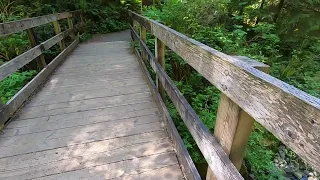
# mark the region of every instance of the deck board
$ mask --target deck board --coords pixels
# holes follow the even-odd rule
[[[144,78],[136,58],[132,52],[129,42],[118,41],[114,42],[81,44],[49,78],[41,88],[20,111],[15,118],[3,131],[0,137],[0,179],[114,179],[184,179],[183,174],[180,167],[171,141],[162,122],[159,111]]]

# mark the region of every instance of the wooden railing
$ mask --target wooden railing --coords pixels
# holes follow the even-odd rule
[[[0,24],[0,37],[7,36],[11,34],[26,31],[30,44],[32,47],[31,49],[0,66],[0,81],[14,73],[33,60],[36,59],[38,68],[42,70],[28,83],[13,97],[5,104],[0,105],[0,124],[2,128],[13,114],[48,76],[52,73],[55,68],[76,46],[79,42],[79,37],[75,35],[76,31],[83,26],[82,11],[75,11],[71,12],[68,12],[31,18],[10,22]],[[49,23],[53,23],[55,36],[39,44],[38,43],[33,28]],[[47,64],[43,54],[45,50],[49,49],[58,43],[62,52],[48,64]],[[68,29],[62,32],[58,20],[67,19]],[[64,39],[69,35],[73,41],[67,48]],[[80,19],[80,23],[74,26],[73,25],[72,18],[77,17]]]
[[[165,90],[185,123],[206,160],[209,166],[207,179],[243,179],[238,171],[241,167],[248,139],[253,128],[253,124],[256,120],[316,170],[320,172],[320,99],[314,97],[267,74],[268,66],[245,57],[233,57],[213,49],[178,32],[157,22],[130,11],[129,14],[132,19],[131,34],[134,40],[139,43],[142,50],[141,56],[136,48],[136,54],[142,59],[141,64],[145,73],[150,81],[150,85],[162,111],[169,132],[174,142],[178,157],[184,169],[185,174],[188,179],[201,179],[171,119],[162,99]],[[165,60],[165,45],[180,56],[192,67],[222,92],[216,122],[214,136],[209,132],[190,105],[167,75],[164,68]],[[146,30],[156,37],[155,49],[155,57],[146,45]],[[157,77],[157,88],[149,74],[145,64],[149,62]],[[134,27],[140,24],[140,38]]]

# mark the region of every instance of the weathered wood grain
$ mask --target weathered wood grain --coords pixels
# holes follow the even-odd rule
[[[156,180],[168,180],[168,178],[176,180],[183,180],[185,179],[179,171],[180,167],[177,165],[170,165],[172,166],[167,166],[165,167],[152,170],[144,172],[139,174],[124,176],[121,177],[121,179],[126,180],[138,180],[136,179],[143,180],[151,180],[149,179]]]
[[[116,121],[124,123],[129,122],[149,123],[159,121],[160,119],[157,113],[154,109],[145,109],[147,110],[142,110],[134,112],[128,112],[129,116],[120,117],[116,120],[114,116],[119,115],[119,113],[114,113],[112,117],[104,116],[98,116],[90,118],[84,118],[72,119],[68,121],[61,120],[56,122],[36,121],[40,123],[33,125],[32,123],[37,122],[32,120],[31,118],[31,122],[27,121],[16,121],[15,125],[18,125],[13,128],[4,128],[2,137],[7,137],[23,135],[42,132],[53,130],[58,130],[62,128],[80,127],[84,127],[88,125],[92,125],[101,123],[106,122],[116,122]],[[22,125],[24,127],[18,127]],[[39,117],[35,120],[40,119]],[[135,117],[130,117],[130,116],[134,116]]]
[[[142,26],[140,28],[140,37],[142,40],[142,41],[146,43],[147,37],[146,38],[147,35],[146,28]],[[145,60],[147,60],[146,55],[143,51],[142,53],[142,56],[143,60],[147,61]]]
[[[154,154],[146,156],[137,156],[135,159],[133,155],[129,158],[126,158],[125,161],[121,161],[109,163],[103,163],[99,161],[100,164],[97,166],[91,166],[85,162],[83,165],[78,165],[75,161],[68,163],[74,165],[67,168],[64,173],[61,173],[50,176],[41,177],[41,179],[49,180],[50,179],[65,179],[69,180],[86,179],[95,179],[99,180],[104,179],[125,179],[138,178],[149,179],[154,177],[163,178],[162,180],[171,179],[183,179],[182,174],[178,167],[174,153],[170,152],[159,154]],[[152,149],[151,146],[145,154],[151,154]],[[77,169],[73,167],[87,167],[74,171],[71,169]],[[107,159],[106,157],[100,159],[102,160]],[[135,154],[131,152],[127,155]],[[128,157],[125,153],[123,156]],[[160,152],[163,148],[157,151]],[[155,152],[158,150],[152,150]],[[166,171],[163,171],[164,167]],[[115,171],[116,168],[119,171]],[[49,174],[49,171],[46,172]],[[149,173],[152,172],[152,174]]]
[[[24,30],[28,29],[42,25],[52,22],[62,19],[75,16],[80,13],[81,13],[81,9],[77,11],[69,12],[54,14],[37,17],[25,19],[17,21],[2,23],[0,23],[0,37],[9,35],[15,33],[20,32]]]
[[[121,138],[117,138],[99,141],[95,141],[87,143],[73,145],[41,151],[36,152],[32,153],[13,156],[2,158],[0,160],[1,168],[0,166],[0,171],[3,172],[7,170],[12,170],[24,168],[28,168],[32,164],[36,165],[50,163],[61,160],[66,159],[70,159],[75,157],[86,156],[96,153],[106,152],[110,151],[114,151],[118,149],[128,147],[140,145],[146,143],[163,141],[169,139],[164,131],[160,131],[158,132],[146,133],[129,136]]]
[[[318,171],[320,171],[320,160],[319,156],[320,144],[320,99],[314,97],[288,84],[258,70],[237,59],[222,53],[190,38],[176,31],[157,22],[131,12],[132,18],[141,23],[153,34],[179,55],[190,65],[214,85],[240,107],[272,133]]]
[[[145,143],[138,146],[129,147],[125,148],[120,148],[114,151],[101,152],[88,155],[77,156],[67,159],[63,159],[59,161],[43,164],[35,164],[23,169],[8,171],[8,170],[3,173],[0,173],[0,179],[7,179],[16,180],[39,178],[50,175],[59,174],[66,172],[75,171],[92,167],[106,165],[110,164],[113,170],[109,169],[108,172],[109,176],[118,174],[118,171],[114,170],[116,169],[120,170],[129,166],[135,169],[140,167],[142,172],[144,168],[146,171],[150,168],[155,168],[151,166],[161,166],[159,167],[170,165],[177,164],[176,158],[174,153],[172,153],[172,149],[169,142],[164,140],[164,142],[159,142]],[[139,164],[128,162],[128,160],[133,160],[139,158],[150,157],[150,156],[154,158],[146,161],[142,160],[143,164]],[[121,163],[122,166],[115,167],[111,165],[115,163],[123,161],[127,163],[127,165]],[[170,158],[168,157],[170,154]]]
[[[38,45],[39,43],[35,34],[32,28],[26,30],[30,45],[32,46],[30,47],[34,47]],[[40,68],[40,70],[44,68],[47,64],[45,60],[45,58],[43,54],[42,54],[37,58],[36,62],[37,60],[37,66],[39,70]]]
[[[68,28],[71,29],[73,29],[74,25],[73,27],[73,22],[71,17],[67,17]],[[70,35],[70,36],[73,41],[76,37],[74,32],[73,31]]]
[[[107,108],[111,107],[122,106],[136,103],[149,102],[150,100],[150,94],[146,93],[136,93],[132,94],[128,94],[131,96],[125,95],[115,96],[111,96],[102,98],[86,99],[85,100],[65,102],[56,104],[52,104],[44,106],[34,106],[30,108],[23,109],[19,114],[19,119],[27,119],[40,117],[47,116],[51,116],[71,113],[83,111],[87,111],[93,109]],[[121,98],[121,96],[126,97],[126,99]]]
[[[155,100],[156,101],[162,115],[162,118],[166,125],[166,129],[172,141],[180,163],[181,168],[182,168],[186,178],[190,180],[200,180],[201,178],[191,158],[191,157],[186,148],[183,141],[178,132],[162,99],[161,96],[158,91],[156,85],[155,85],[149,72],[137,49],[135,49],[136,56],[137,56],[141,67],[146,77],[149,87],[150,88]],[[132,34],[134,33],[136,32],[132,32]]]
[[[5,137],[1,138],[0,147],[0,157],[5,157],[24,154],[34,152],[42,151],[50,149],[79,144],[100,140],[104,140],[123,137],[127,136],[164,130],[160,122],[131,122],[123,120],[117,123],[112,121],[110,122],[104,122],[91,125],[73,127],[30,134],[26,134],[18,136]],[[115,127],[109,126],[111,125]]]
[[[95,99],[95,98],[116,96],[128,94],[139,93],[143,93],[148,91],[146,88],[148,87],[144,84],[140,85],[124,87],[120,87],[104,89],[101,89],[86,91],[75,93],[69,93],[67,92],[62,94],[56,95],[52,95],[36,96],[31,100],[33,105],[44,105],[60,103],[66,102],[70,102],[88,99]]]
[[[61,114],[60,114],[53,116],[46,116],[37,118],[27,119],[28,122],[33,123],[41,123],[44,121],[56,122],[57,121],[63,121],[86,118],[90,118],[98,116],[110,116],[112,119],[114,115],[118,117],[119,115],[116,114],[121,113],[128,113],[130,112],[144,110],[157,107],[155,106],[157,105],[153,102],[147,102],[149,103],[141,102],[135,102],[137,103],[128,104],[120,106],[114,106],[109,107],[92,109],[85,111],[81,111],[73,113]],[[24,119],[19,119],[18,115],[15,119],[15,121],[24,121]]]
[[[120,82],[116,80],[114,81],[101,81],[87,82],[79,84],[68,86],[70,85],[65,86],[61,86],[47,85],[43,86],[42,90],[44,91],[39,92],[40,95],[61,94],[68,92],[73,93],[78,92],[104,88],[109,85],[118,87],[134,85],[135,84],[140,85],[145,83],[142,79],[135,77],[128,79],[122,79],[124,80]]]
[[[64,38],[70,34],[73,30],[69,29],[57,35],[38,45],[29,50],[4,64],[0,66],[0,81],[7,77],[28,63],[42,54],[44,50],[47,50]]]
[[[155,38],[155,57],[163,69],[165,70],[165,44],[162,42],[157,38]],[[163,100],[165,97],[165,91],[163,87],[159,81],[157,76],[156,78],[156,84],[158,88],[158,90]]]
[[[0,124],[2,124],[6,122],[13,114],[23,103],[35,90],[53,71],[56,67],[62,60],[66,58],[66,57],[76,46],[79,42],[78,38],[63,51],[43,69],[28,83],[13,97],[8,101],[4,107],[0,112]],[[1,67],[0,70],[1,72]]]
[[[228,154],[231,161],[239,171],[241,168],[246,147],[252,130],[254,125],[254,119],[245,112],[235,103],[229,98],[223,94],[221,94],[220,99],[217,115],[214,134],[215,135],[225,151],[227,155]],[[240,56],[233,56],[236,58],[253,67],[263,71],[267,73],[269,66],[246,57]],[[214,179],[214,175],[212,173],[210,169],[208,169],[207,176],[206,180]]]
[[[149,61],[153,69],[157,75],[161,83],[175,106],[181,117],[185,123],[198,146],[208,163],[208,164],[218,179],[243,179],[242,177],[229,159],[227,155],[222,148],[215,137],[211,135],[209,131],[202,122],[189,104],[162,68],[160,64],[156,60],[154,56],[143,41],[139,39],[142,50],[148,54]],[[138,34],[133,33],[134,37]]]
[[[126,113],[119,111],[121,112],[117,112],[106,114],[99,115],[101,114],[99,114],[86,117],[78,116],[80,117],[67,118],[63,118],[66,116],[55,117],[49,119],[50,118],[47,117],[35,118],[27,120],[16,120],[11,122],[7,126],[3,131],[4,132],[10,129],[18,129],[22,128],[29,129],[38,129],[41,131],[46,131],[49,129],[43,128],[45,126],[52,129],[58,129],[58,127],[73,127],[83,125],[93,124],[97,122],[114,121],[118,120],[138,117],[143,116],[154,115],[158,115],[159,113],[156,107],[151,107],[149,108],[142,109],[136,110],[130,110],[125,109]],[[104,109],[108,111],[110,109]],[[47,119],[51,120],[47,122]]]
[[[80,122],[75,123],[75,125],[66,127],[62,126],[59,127],[55,126],[53,127],[47,126],[51,124],[50,123],[42,124],[42,125],[37,127],[37,129],[34,125],[33,127],[9,129],[4,131],[4,134],[0,137],[11,137],[25,135],[43,132],[47,132],[49,131],[53,132],[54,130],[58,131],[61,129],[68,129],[68,128],[72,129],[82,127],[83,130],[86,129],[90,128],[95,127],[94,130],[99,126],[107,127],[108,126],[116,128],[120,123],[120,125],[127,124],[129,129],[131,126],[131,124],[135,125],[146,124],[150,124],[154,123],[159,122],[160,119],[158,115],[148,115],[146,116],[140,116],[135,118],[131,118],[123,119],[115,121],[116,120],[109,121],[105,121],[98,118],[94,118],[98,121],[96,121],[90,124],[82,123],[81,125],[81,121],[84,122],[80,119],[78,119]]]
[[[60,25],[58,21],[54,21],[53,23],[55,34],[57,35],[61,33],[61,29]],[[65,48],[65,42],[63,38],[59,43],[60,49],[62,52]]]

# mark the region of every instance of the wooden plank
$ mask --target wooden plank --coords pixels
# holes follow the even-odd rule
[[[133,21],[134,23],[135,21],[142,25],[143,26],[149,31],[151,30],[151,25],[150,20],[142,16],[137,14],[137,13],[130,11],[128,11],[129,15]]]
[[[145,75],[149,86],[160,111],[161,111],[163,121],[164,121],[166,125],[166,129],[170,137],[173,142],[177,156],[186,178],[190,180],[200,180],[201,178],[191,158],[191,157],[186,148],[183,141],[180,136],[178,132],[162,99],[160,95],[157,90],[157,88],[153,81],[151,76],[148,71],[148,70],[137,49],[135,49],[136,56],[138,57],[138,60]]]
[[[108,167],[105,172],[107,174],[110,176],[114,176],[119,174],[118,170],[125,168],[128,174],[130,173],[129,166],[132,169],[138,169],[143,172],[144,171],[149,170],[149,168],[157,168],[175,164],[177,164],[176,158],[174,153],[170,152],[172,149],[169,142],[161,142],[159,143],[150,143],[140,144],[141,148],[137,146],[125,148],[119,148],[118,150],[106,152],[102,152],[84,156],[75,157],[45,164],[36,164],[32,165],[27,168],[17,170],[7,171],[0,173],[0,179],[6,179],[15,180],[40,178],[51,175],[91,168],[104,165]],[[123,166],[113,166],[119,162],[124,162],[120,164]]]
[[[60,25],[58,21],[54,21],[53,23],[55,34],[57,35],[61,33],[61,29]],[[62,52],[65,48],[65,42],[63,38],[59,43],[60,49]]]
[[[182,175],[180,171],[179,171],[180,169],[178,165],[173,165],[171,166],[167,166],[163,168],[159,168],[154,170],[144,172],[133,175],[123,176],[120,178],[123,180],[138,180],[136,179],[143,180],[151,180],[149,179],[156,180],[168,180],[168,178],[172,179],[173,180],[183,180],[185,179]]]
[[[0,159],[1,167],[0,169],[2,173],[5,171],[30,167],[30,165],[37,165],[49,163],[56,161],[82,156],[86,156],[94,154],[103,152],[114,151],[118,149],[128,147],[135,146],[147,143],[154,142],[154,143],[167,141],[167,136],[165,131],[158,131],[160,132],[155,132],[140,134],[124,137],[105,140],[73,145],[57,148],[51,149],[44,151],[40,151],[27,154],[23,154],[14,156],[6,157]]]
[[[5,106],[0,112],[0,124],[4,124],[13,114],[23,103],[35,90],[52,72],[56,67],[76,46],[79,42],[78,38],[71,44],[53,60],[52,60],[50,64],[41,71],[28,83],[13,97],[7,102]],[[49,40],[45,42],[52,43]],[[48,46],[43,43],[42,46]],[[2,65],[0,68],[0,73],[2,69]]]
[[[184,59],[190,65],[214,85],[240,107],[272,133],[314,168],[320,172],[320,160],[319,156],[320,142],[320,136],[319,132],[320,126],[320,99],[314,97],[304,92],[250,66],[240,60],[227,55],[213,49],[182,34],[159,23],[148,19],[136,14],[132,16],[135,20],[150,24],[145,26],[153,34]]]
[[[110,75],[119,73],[121,74],[139,70],[139,66],[135,64],[130,65],[126,66],[120,66],[120,67],[116,65],[112,66],[115,67],[114,69],[109,67],[108,68],[90,69],[85,69],[82,71],[70,71],[72,72],[64,71],[55,71],[54,76],[55,74],[55,77],[63,78],[67,78],[78,77],[81,75],[86,76],[93,76],[96,74],[97,76],[102,75]]]
[[[129,128],[132,124],[136,125],[145,124],[150,124],[154,123],[159,122],[160,118],[156,115],[149,115],[147,116],[142,116],[134,118],[123,119],[115,121],[106,121],[99,119],[101,121],[95,121],[95,123],[90,123],[85,124],[75,123],[78,125],[75,125],[67,127],[61,126],[57,126],[49,127],[50,123],[43,124],[37,128],[31,127],[26,127],[11,129],[5,129],[4,134],[2,134],[2,138],[6,137],[10,137],[19,136],[37,133],[51,131],[55,130],[59,131],[59,130],[68,128],[73,129],[73,128],[82,127],[83,129],[87,129],[95,126],[106,126],[108,125],[117,127],[120,123],[120,125],[127,124]]]
[[[144,42],[140,40],[140,45],[142,46],[142,50],[146,52],[150,61],[152,67],[158,76],[159,79],[176,108],[189,130],[194,139],[209,165],[211,169],[217,177],[219,179],[243,179],[228,157],[215,137],[211,135],[209,131],[202,122],[189,104],[162,68]],[[133,33],[135,37],[138,34]]]
[[[157,154],[135,158],[126,159],[123,161],[102,164],[101,162],[97,163],[101,165],[95,166],[91,166],[72,171],[68,170],[73,168],[67,168],[66,167],[67,171],[63,173],[52,174],[51,176],[46,176],[40,178],[46,180],[55,179],[66,179],[70,180],[85,179],[123,179],[132,178],[136,177],[147,178],[150,172],[157,172],[158,178],[161,177],[168,179],[173,179],[177,180],[182,178],[181,170],[178,167],[174,153],[168,153]],[[151,177],[156,176],[154,173]],[[108,159],[104,157],[100,159]],[[163,171],[164,167],[166,171]],[[180,178],[174,178],[178,176]],[[133,152],[129,154],[134,154]],[[85,164],[81,166],[86,166]],[[144,154],[148,154],[147,152]]]
[[[126,60],[122,61],[119,60],[119,62],[101,62],[93,63],[95,62],[81,63],[75,63],[72,65],[70,65],[70,63],[66,66],[62,67],[61,70],[59,69],[61,72],[75,72],[75,69],[91,70],[92,69],[97,70],[101,69],[100,70],[107,67],[108,68],[114,68],[118,67],[131,66],[136,65],[136,63],[130,60]],[[80,54],[79,57],[78,55],[79,60],[83,59],[83,56],[82,58]],[[89,56],[88,58],[90,58]]]
[[[142,41],[146,43],[146,39],[147,41],[146,37],[147,33],[146,32],[146,28],[144,26],[140,26],[140,37]],[[145,62],[147,60],[146,55],[143,51],[142,53],[142,58]]]
[[[157,38],[155,38],[155,57],[163,69],[165,70],[165,44],[160,40]],[[165,99],[165,91],[163,87],[159,81],[158,77],[156,77],[156,82],[158,89],[159,92],[162,98]]]
[[[66,92],[72,92],[70,93],[85,91],[104,88],[109,85],[115,87],[128,86],[136,84],[138,85],[145,84],[145,80],[144,82],[141,78],[133,77],[134,78],[127,79],[123,79],[123,81],[116,81],[118,80],[112,81],[98,81],[83,83],[74,85],[60,86],[55,86],[51,84],[45,85],[42,87],[42,91],[39,92],[39,94],[44,94],[48,95],[53,94],[62,94]]]
[[[6,36],[11,34],[21,32],[27,29],[33,28],[38,26],[53,22],[58,20],[67,18],[68,17],[72,17],[78,14],[78,13],[82,11],[81,10],[70,12],[69,12],[54,14],[37,17],[24,19],[23,20],[8,22],[4,23],[0,23],[0,37]]]
[[[82,92],[72,94],[67,92],[63,94],[55,95],[40,96],[36,96],[32,99],[31,103],[34,105],[45,105],[59,103],[67,102],[71,102],[80,100],[91,99],[102,97],[108,97],[137,93],[142,93],[147,92],[146,85],[142,84],[144,85],[131,86],[119,88],[120,87],[104,89],[100,89]]]
[[[132,86],[136,84],[136,85],[140,85],[147,84],[143,80],[139,78],[134,77],[129,79],[125,79],[122,81],[103,81],[85,82],[81,84],[74,85],[68,86],[57,86],[51,85],[43,86],[41,91],[37,94],[42,95],[51,95],[56,94],[56,95],[60,94],[64,94],[65,92],[74,93],[88,91],[92,90],[103,89],[107,87],[105,86],[121,87]]]
[[[30,47],[34,47],[38,45],[39,43],[34,32],[32,28],[26,30],[30,45],[32,46]],[[37,65],[39,70],[43,69],[47,64],[45,60],[45,58],[43,54],[42,54],[37,58],[36,62],[37,60]]]
[[[68,28],[71,29],[73,29],[74,28],[72,18],[71,17],[67,17]],[[73,31],[70,35],[70,36],[73,41],[76,37]]]
[[[121,106],[130,104],[137,103],[147,102],[151,100],[150,94],[146,93],[136,93],[132,94],[128,94],[131,96],[126,95],[114,96],[113,97],[88,99],[84,100],[67,102],[55,104],[52,104],[44,106],[34,106],[30,108],[26,108],[22,110],[19,114],[19,119],[27,119],[40,117],[47,116],[53,116],[63,114],[73,113],[81,111],[87,111],[92,109],[96,109],[112,107]],[[121,98],[126,96],[126,99]]]
[[[101,116],[110,116],[110,118],[119,117],[118,113],[127,113],[135,111],[145,110],[148,109],[152,109],[156,107],[156,104],[153,102],[147,102],[149,103],[141,102],[138,102],[134,104],[134,103],[121,106],[118,106],[103,108],[92,109],[87,111],[80,111],[76,113],[61,114],[54,116],[41,117],[37,118],[28,119],[26,123],[22,123],[25,125],[26,124],[40,123],[39,124],[46,121],[54,122],[59,121],[65,121],[69,120],[72,121],[75,119],[80,119],[84,118],[84,119],[88,118],[91,119],[92,117]],[[26,121],[22,119],[21,118],[20,120],[18,116],[17,118],[16,116],[15,121]]]
[[[55,148],[96,141],[99,140],[104,140],[124,137],[134,135],[159,131],[163,131],[163,128],[159,122],[149,123],[132,123],[126,122],[129,124],[115,124],[115,127],[111,127],[107,126],[113,124],[109,122],[98,125],[98,124],[81,127],[73,127],[64,129],[49,131],[42,132],[31,134],[24,134],[26,135],[7,137],[1,138],[0,149],[0,157],[6,157],[35,152],[47,150]]]
[[[43,53],[43,51],[48,49],[50,48],[57,43],[62,39],[68,35],[73,30],[67,30],[55,36],[40,44],[36,46],[24,53],[18,56],[6,63],[0,66],[0,81],[4,79],[31,61],[36,58]]]
[[[139,72],[128,72],[126,73],[120,75],[122,76],[103,76],[106,78],[101,77],[97,77],[93,76],[84,77],[82,81],[81,82],[81,78],[68,79],[58,78],[53,78],[49,80],[48,86],[70,86],[80,84],[86,84],[94,82],[113,82],[117,80],[127,80],[135,78],[141,78],[142,76],[143,75]],[[94,78],[94,81],[92,81],[92,78]],[[91,77],[91,82],[90,80]]]
[[[26,120],[22,120],[12,121],[3,131],[5,135],[8,131],[8,134],[18,130],[18,134],[21,133],[30,134],[30,132],[42,132],[50,130],[59,129],[62,127],[66,128],[94,124],[101,122],[116,121],[120,121],[124,119],[133,119],[158,116],[159,113],[155,107],[152,108],[144,109],[133,111],[129,111],[125,114],[122,112],[117,112],[106,115],[102,115],[82,118],[72,118],[66,121],[65,119],[60,118],[48,119],[51,121],[46,121],[47,117],[37,118]]]

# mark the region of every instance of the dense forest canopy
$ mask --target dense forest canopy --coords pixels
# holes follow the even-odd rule
[[[146,4],[154,4],[143,8],[143,14],[226,54],[246,56],[265,63],[271,67],[268,73],[316,97],[320,98],[320,0],[171,0],[153,1],[149,0]],[[83,9],[87,33],[80,38],[87,39],[93,34],[106,33],[127,29],[129,26],[127,9],[140,11],[140,1],[134,0],[20,0],[14,1],[8,0],[1,0],[0,5],[0,23],[55,13]],[[316,179],[317,174],[294,153],[286,147],[271,134],[257,123],[249,141],[244,164],[244,174],[247,179]],[[176,54],[168,49],[166,53],[166,70],[200,117],[209,130],[213,132],[215,119],[219,101],[220,92],[195,71],[181,58]],[[0,82],[0,95],[2,102],[6,102],[40,71],[32,66],[27,66]],[[30,48],[26,33],[22,32],[5,37],[0,39],[0,65],[10,60]],[[167,105],[183,140],[198,168],[204,170],[205,161],[188,131],[171,102],[167,101]],[[53,36],[53,25],[49,24],[34,29],[40,42],[44,41]],[[58,46],[45,52],[46,60],[52,59],[59,51]],[[151,50],[154,48],[154,39],[149,33],[147,42]],[[67,22],[62,22],[62,28],[66,28]]]

